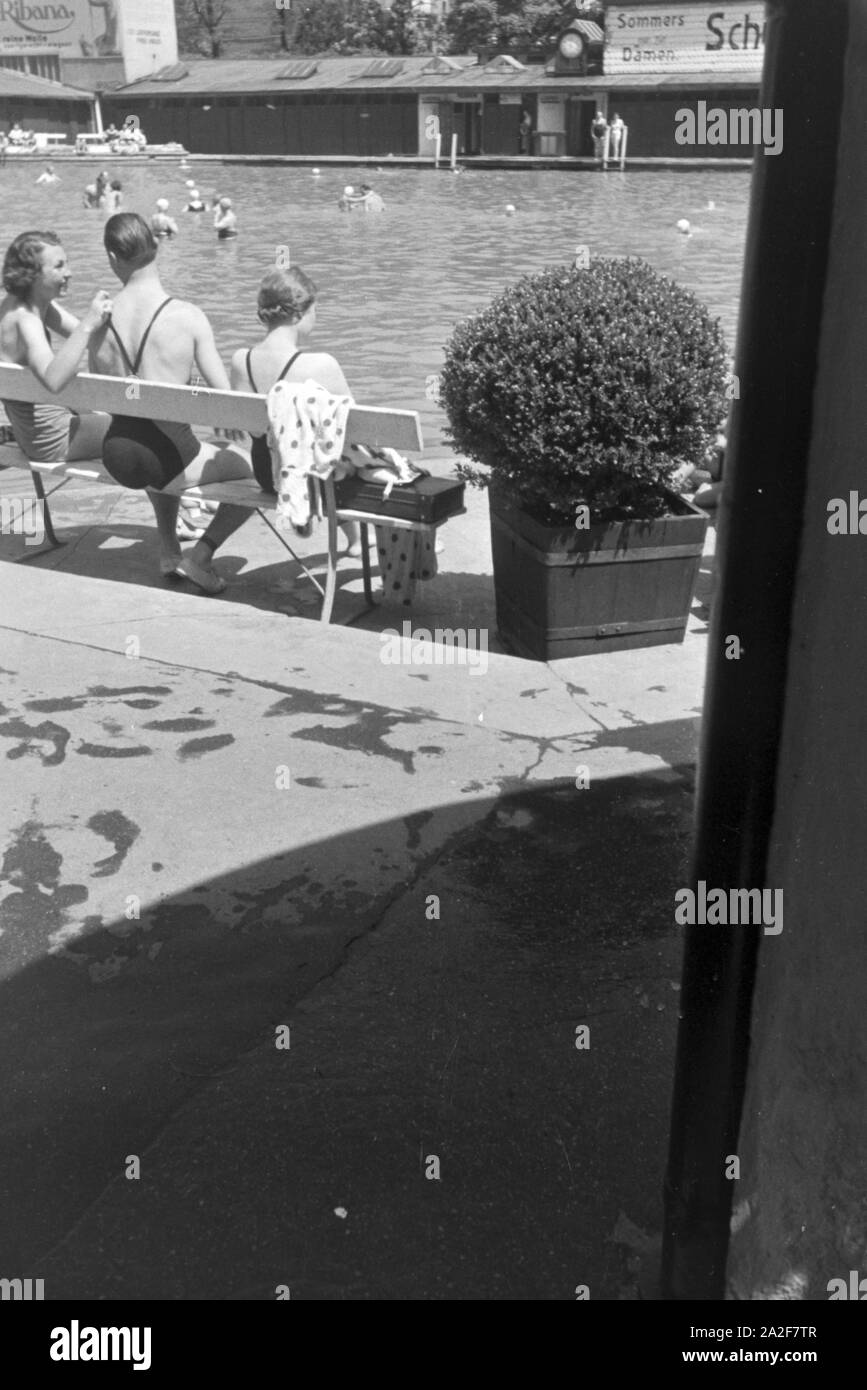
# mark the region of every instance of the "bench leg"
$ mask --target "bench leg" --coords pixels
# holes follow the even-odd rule
[[[42,546],[37,550],[19,557],[16,563],[21,564],[34,560],[50,553],[54,549],[63,547],[66,543],[59,540],[54,530],[48,502],[48,498],[58,491],[70,480],[65,478],[47,495],[42,478],[38,472],[31,470],[31,474],[37,504],[41,511],[47,546]]]
[[[37,499],[41,506],[46,537],[51,547],[57,548],[63,544],[58,539],[54,530],[48,502],[48,496],[45,491],[44,484],[41,476],[38,472],[31,470],[32,479]],[[59,487],[52,490],[52,495],[69,480],[65,478]]]
[[[257,513],[297,563],[320,594],[324,595],[324,590],[315,575],[310,571],[285,538],[285,535],[274,526],[265,512],[257,508]]]
[[[360,528],[361,535],[362,563],[365,600],[369,608],[374,607],[374,599],[371,581],[371,569],[369,547],[369,528],[368,523],[362,522]]]
[[[326,500],[326,513],[328,536],[328,565],[324,600],[320,620],[322,624],[330,623],[337,587],[337,569],[338,561],[336,503],[333,482],[330,478],[323,481]]]

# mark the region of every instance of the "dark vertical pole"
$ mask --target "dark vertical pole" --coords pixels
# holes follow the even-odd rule
[[[835,189],[848,25],[848,0],[770,0],[762,107],[782,112],[784,144],[778,156],[757,154],[745,266],[736,368],[740,389],[730,424],[719,560],[720,584],[712,626],[699,779],[693,879],[719,889],[764,887],[776,768],[785,697],[791,607],[802,524],[821,321]],[[725,1176],[726,1157],[736,1149],[744,1087],[758,936],[756,928],[687,927],[665,1203],[662,1296],[672,1299],[722,1299],[732,1186]],[[739,661],[725,658],[730,635],[742,643]]]

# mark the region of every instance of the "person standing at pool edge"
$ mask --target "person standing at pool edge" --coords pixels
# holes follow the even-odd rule
[[[530,113],[525,107],[522,111],[519,126],[519,153],[528,155],[532,153],[532,145],[533,123]]]
[[[594,147],[594,154],[597,161],[601,164],[604,157],[606,141],[609,127],[604,114],[601,109],[597,109],[591,128]]]
[[[610,129],[610,156],[615,161],[619,160],[622,141],[625,127],[622,119],[617,112],[615,113],[611,122]]]
[[[111,267],[123,287],[114,301],[110,322],[94,335],[90,350],[90,370],[100,374],[186,385],[196,368],[208,387],[230,390],[228,376],[218,354],[211,325],[203,312],[191,303],[167,295],[160,281],[156,260],[158,243],[147,223],[136,213],[119,213],[108,220],[103,240]],[[114,415],[103,445],[103,461],[108,472],[122,487],[147,491],[155,515],[161,548],[160,569],[164,575],[178,573],[212,595],[227,587],[212,566],[213,552],[249,518],[247,509],[221,504],[204,535],[188,553],[181,555],[176,532],[181,493],[187,486],[252,477],[252,464],[242,450],[212,441],[200,442],[189,425]]]

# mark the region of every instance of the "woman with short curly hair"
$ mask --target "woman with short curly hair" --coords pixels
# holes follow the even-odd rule
[[[67,293],[70,275],[66,254],[58,237],[52,232],[35,230],[22,233],[11,242],[3,261],[2,278],[5,296],[0,307],[0,361],[26,366],[49,391],[59,393],[76,374],[92,334],[103,325],[112,310],[109,294],[100,290],[80,321],[57,301]],[[95,413],[78,415],[60,406],[11,401],[2,401],[18,445],[33,463],[98,457],[110,417]],[[66,339],[55,353],[49,336],[52,331]]]
[[[332,355],[299,346],[315,329],[317,286],[299,267],[277,268],[266,272],[260,284],[257,300],[257,316],[265,331],[264,337],[249,350],[239,350],[232,358],[230,377],[232,389],[266,395],[278,380],[300,383],[310,378],[335,395],[352,395],[339,363]],[[259,487],[274,493],[271,456],[266,435],[252,438],[251,460]],[[346,522],[342,527],[347,537],[352,555],[360,555],[360,534],[357,522]]]

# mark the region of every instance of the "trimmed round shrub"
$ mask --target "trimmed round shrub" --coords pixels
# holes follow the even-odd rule
[[[447,346],[439,393],[449,420],[448,436],[458,452],[489,471],[462,464],[458,470],[464,480],[483,487],[493,481],[510,500],[554,525],[573,518],[578,504],[588,504],[593,518],[656,516],[669,509],[663,491],[684,462],[698,465],[713,442],[726,412],[726,348],[721,328],[694,294],[639,259],[593,259],[587,269],[556,268],[525,278],[498,296],[488,307],[457,326]]]

